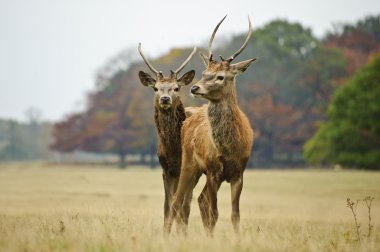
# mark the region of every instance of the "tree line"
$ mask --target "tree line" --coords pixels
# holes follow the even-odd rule
[[[342,102],[351,100],[354,95],[368,89],[379,90],[377,77],[371,78],[372,86],[357,87],[352,93],[340,91],[358,81],[356,75],[350,80],[352,76],[380,53],[380,15],[366,17],[354,24],[341,24],[321,39],[314,36],[311,30],[299,24],[283,20],[275,20],[255,30],[252,39],[240,58],[258,57],[252,68],[239,78],[237,87],[239,104],[249,118],[254,129],[256,137],[250,162],[250,167],[288,167],[303,166],[308,162],[321,165],[339,164],[358,167],[373,167],[361,163],[349,164],[336,159],[313,153],[324,152],[336,155],[324,145],[318,144],[318,135],[327,128],[337,128],[328,123],[335,120],[333,111],[340,92]],[[121,166],[125,166],[125,155],[130,154],[155,155],[156,135],[153,123],[153,96],[150,90],[141,87],[138,78],[138,71],[146,67],[128,52],[123,51],[105,63],[98,73],[94,89],[87,97],[86,110],[73,113],[54,125],[52,149],[61,152],[70,152],[79,150],[96,153],[112,153],[119,156]],[[160,68],[169,71],[171,67],[179,65],[190,52],[191,48],[176,48],[152,61]],[[215,50],[215,54],[227,55],[239,48],[245,34],[235,36]],[[204,68],[199,57],[195,57],[186,69],[196,69],[196,82]],[[185,106],[199,106],[201,102],[190,97],[188,91],[185,87],[181,94]],[[376,129],[380,125],[376,108],[375,112],[366,114],[360,120],[371,119]],[[379,130],[373,130],[369,137],[379,139]],[[337,141],[343,144],[342,138],[331,138],[329,143]],[[375,159],[379,156],[377,152],[364,159]],[[360,133],[355,141],[359,141],[363,135]],[[351,158],[357,160],[364,157],[355,156]],[[341,136],[349,141],[350,135]],[[374,148],[379,148],[378,141]],[[372,102],[378,105],[379,100]]]
[[[46,122],[42,122],[40,119],[40,112],[36,109],[31,108],[27,111],[28,121],[23,123],[12,120],[0,120],[0,161],[16,161],[39,160],[46,160],[51,158],[53,154],[49,147],[53,140],[51,135],[53,126],[52,123]]]

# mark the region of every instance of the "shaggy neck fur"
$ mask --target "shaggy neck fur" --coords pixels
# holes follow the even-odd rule
[[[219,154],[226,158],[236,155],[234,145],[238,142],[240,138],[240,134],[238,129],[240,116],[236,97],[235,82],[231,86],[231,90],[224,96],[222,100],[218,101],[210,101],[208,107],[208,117],[211,128],[211,133],[215,144],[219,152]]]
[[[162,109],[157,103],[155,106],[155,114],[154,118],[158,136],[160,141],[159,141],[166,151],[166,153],[170,153],[170,157],[168,154],[167,158],[173,157],[178,160],[181,155],[181,130],[182,124],[186,117],[185,112],[183,105],[180,100],[181,99],[176,99],[173,103],[171,107],[167,109]]]

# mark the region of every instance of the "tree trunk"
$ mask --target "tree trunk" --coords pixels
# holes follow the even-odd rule
[[[124,169],[127,167],[126,156],[126,151],[122,148],[120,148],[119,155],[119,162],[118,164],[119,168]]]

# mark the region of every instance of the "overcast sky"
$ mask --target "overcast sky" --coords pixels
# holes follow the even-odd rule
[[[315,35],[320,37],[337,22],[353,22],[367,15],[380,13],[380,0],[309,0],[305,1],[293,0],[267,0],[263,1],[245,0],[220,0],[216,1],[198,0],[187,1],[159,0],[154,1],[142,0],[131,1],[120,0],[0,0],[0,118],[26,120],[25,111],[32,106],[41,110],[43,120],[59,120],[71,112],[81,110],[85,103],[85,93],[93,89],[95,72],[109,58],[126,48],[136,48],[141,41],[147,55],[154,56],[167,52],[171,47],[200,45],[207,41],[216,23],[227,13],[227,18],[220,30],[219,36],[239,33],[247,30],[247,14],[251,17],[254,29],[276,18],[285,18],[291,21],[297,21],[312,29]]]

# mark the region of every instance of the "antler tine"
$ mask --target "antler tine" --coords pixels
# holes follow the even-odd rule
[[[141,43],[139,43],[138,50],[145,63],[149,68],[149,69],[157,75],[160,73],[160,72],[155,69],[148,60],[147,60],[142,52],[141,47]]]
[[[209,42],[208,49],[208,53],[209,53],[208,57],[210,58],[212,55],[211,47],[216,33],[218,29],[221,24],[225,19],[227,16],[226,14],[223,19],[218,23],[213,32]]]
[[[175,74],[177,74],[181,71],[183,70],[183,69],[188,63],[191,59],[195,53],[196,51],[196,47],[194,47],[193,51],[191,53],[188,57],[177,70],[174,71]]]
[[[246,38],[244,43],[238,51],[236,52],[228,59],[230,62],[236,58],[246,47],[247,46],[252,34],[252,27],[251,22],[249,17],[248,15],[249,26],[249,30]]]

